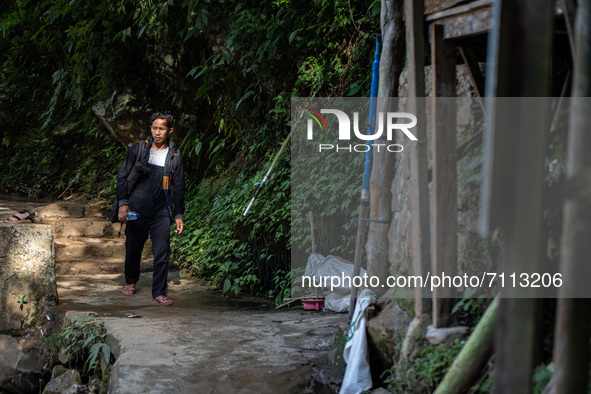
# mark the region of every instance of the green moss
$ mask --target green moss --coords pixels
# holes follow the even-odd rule
[[[0,330],[0,335],[15,336],[21,336],[23,332],[23,330],[21,329],[7,329],[3,330]]]
[[[417,393],[423,393],[427,387],[431,393],[435,388],[449,368],[455,358],[459,353],[463,345],[459,339],[456,339],[453,344],[444,343],[437,345],[429,344],[423,341],[409,357],[408,361],[397,364],[392,369],[384,382],[387,383],[387,389],[394,392]]]
[[[52,373],[52,379],[60,376],[68,370],[64,365],[59,364],[54,367]]]
[[[396,299],[396,301],[399,307],[406,312],[411,319],[415,318],[416,317],[415,312],[415,302],[413,298],[398,298],[400,299]]]
[[[335,347],[336,351],[334,359],[335,366],[340,367],[344,367],[345,363],[343,354],[345,345],[347,341],[347,333],[348,329],[344,331],[340,326],[336,335]]]

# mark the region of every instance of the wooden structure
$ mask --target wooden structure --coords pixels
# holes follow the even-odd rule
[[[425,96],[424,65],[424,44],[429,42],[433,73],[431,90],[434,97],[454,97],[456,85],[455,74],[457,53],[466,65],[474,88],[483,107],[492,121],[484,142],[485,163],[483,186],[481,190],[481,229],[484,234],[500,226],[504,233],[504,266],[518,272],[544,272],[546,242],[542,212],[546,204],[543,177],[548,134],[553,120],[550,111],[541,114],[517,101],[513,109],[522,123],[512,124],[498,115],[511,108],[497,102],[485,107],[483,97],[544,97],[568,95],[571,78],[557,73],[558,66],[569,68],[580,59],[579,74],[588,73],[579,81],[589,83],[590,49],[583,46],[591,41],[590,30],[580,31],[576,47],[575,15],[583,21],[577,25],[580,30],[589,29],[591,4],[587,0],[577,11],[573,0],[507,1],[405,0],[409,101],[409,111],[425,118],[425,108],[412,98]],[[417,131],[418,142],[411,153],[411,175],[413,267],[416,275],[457,273],[457,155],[456,124],[440,122],[441,114],[456,110],[437,102],[433,112],[433,163],[433,229],[430,228],[426,133],[420,126]],[[531,298],[510,291],[501,299],[496,336],[504,340],[496,342],[495,391],[501,393],[530,392],[531,374],[536,362],[536,323],[539,317],[540,301],[534,292],[527,293]],[[588,367],[589,307],[584,315],[583,329],[574,328],[576,306],[589,305],[586,301],[560,300],[556,339],[554,388],[556,392],[569,392],[569,388],[586,387]],[[433,298],[433,322],[435,326],[446,326],[455,294],[449,289],[438,289]],[[575,180],[591,168],[583,152],[591,148],[591,140],[582,133],[579,139],[581,147],[569,147],[569,154],[579,158],[568,163],[576,168],[568,176]],[[583,255],[589,258],[590,230],[586,230],[587,242],[569,255],[576,261],[568,264],[574,278]],[[571,208],[571,214],[578,212],[578,227],[588,228],[591,221],[588,203],[579,202],[578,208]],[[429,310],[424,294],[415,293],[415,310],[417,315]],[[485,52],[488,58],[486,78],[480,70],[478,56]],[[576,226],[577,219],[567,213],[565,235]],[[580,89],[581,95],[591,96],[591,90],[587,86]],[[563,191],[561,198],[569,198],[573,195]],[[588,114],[585,119],[587,130],[591,121]],[[581,351],[575,352],[577,342]],[[430,248],[432,234],[433,254]]]
[[[472,83],[481,103],[484,95],[484,77],[480,69],[474,48],[486,48],[488,31],[492,20],[492,0],[480,0],[467,3],[454,0],[407,1],[405,3],[409,97],[410,103],[414,103],[412,97],[425,97],[425,84],[423,71],[424,65],[424,44],[429,41],[432,66],[432,83],[431,90],[435,100],[439,97],[451,98],[456,96],[456,50],[458,50],[467,66]],[[455,113],[454,100],[439,100],[433,107],[432,133],[433,161],[432,165],[433,187],[433,231],[430,231],[426,131],[422,129],[417,130],[419,142],[411,154],[411,178],[413,265],[415,274],[424,276],[427,271],[437,275],[444,271],[447,275],[455,275],[457,271],[457,188],[449,185],[457,185],[457,151],[456,124],[447,114]],[[453,288],[437,288],[433,298],[433,324],[438,327],[446,325],[453,305],[458,296]],[[425,294],[415,296],[415,312],[419,314],[430,308],[425,304]],[[409,106],[409,110],[424,118],[425,110],[417,99],[415,107]],[[431,233],[433,237],[433,252],[431,255]]]

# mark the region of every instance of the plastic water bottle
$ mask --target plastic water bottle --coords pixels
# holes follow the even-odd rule
[[[126,216],[127,221],[137,220],[135,219],[139,218],[140,214],[136,212],[132,211],[130,212],[128,212]]]

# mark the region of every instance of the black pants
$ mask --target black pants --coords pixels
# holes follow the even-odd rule
[[[134,284],[138,282],[140,275],[140,266],[142,251],[149,234],[152,242],[153,262],[153,270],[152,293],[153,298],[162,295],[166,295],[169,257],[170,253],[170,231],[171,221],[168,216],[161,216],[150,218],[141,216],[136,220],[127,222],[125,232],[126,236],[126,240],[125,244],[126,248],[125,267],[125,280],[126,284]]]

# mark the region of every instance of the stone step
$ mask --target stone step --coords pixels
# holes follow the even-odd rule
[[[87,203],[65,202],[58,202],[40,206],[35,209],[39,217],[43,219],[50,218],[86,218],[105,219],[105,215],[102,213],[102,209],[98,203]]]
[[[88,237],[66,238],[54,238],[56,258],[56,262],[65,261],[80,258],[88,258],[92,257],[101,258],[118,258],[123,260],[125,256],[125,237],[123,236],[120,238],[94,238]],[[142,256],[147,258],[151,256],[151,241],[148,239],[144,248]]]
[[[49,204],[47,203],[19,201],[0,200],[0,219],[3,221],[21,210],[27,210],[37,213],[37,217],[43,220],[61,218],[81,218],[104,219],[106,218],[104,211],[99,204],[95,202],[89,203],[63,202],[58,202]]]
[[[97,203],[90,205],[85,205],[85,217],[88,218],[94,218],[105,219],[107,215],[103,213],[103,210]]]
[[[34,212],[38,210],[38,208],[43,206],[45,204],[28,202],[18,201],[0,200],[0,221],[4,221],[20,211],[25,209],[31,211],[29,212]]]
[[[110,221],[102,219],[86,218],[78,218],[74,219],[70,218],[66,219],[50,218],[44,218],[43,223],[49,224],[52,226],[54,233],[54,238],[77,237],[92,237],[96,238],[105,237],[116,236],[121,227],[121,223],[111,223]]]
[[[90,276],[98,274],[121,274],[124,270],[124,263],[123,259],[117,258],[102,258],[98,259],[88,258],[82,258],[56,262],[56,275],[60,276],[65,275],[86,275]],[[152,272],[153,263],[152,259],[143,258],[140,265],[140,272]]]

